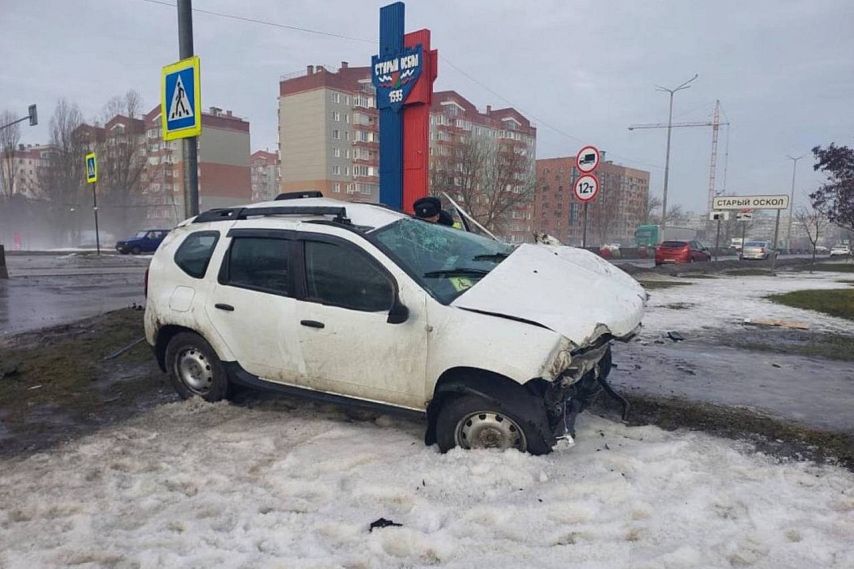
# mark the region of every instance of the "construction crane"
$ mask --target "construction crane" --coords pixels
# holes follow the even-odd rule
[[[713,200],[716,195],[716,170],[718,139],[719,130],[720,126],[729,126],[730,122],[720,122],[720,101],[716,100],[712,121],[684,122],[670,124],[671,128],[700,127],[712,127],[712,146],[710,162],[709,187],[708,192],[708,212],[712,211]],[[668,124],[664,123],[653,123],[651,124],[636,124],[628,126],[628,130],[668,128]],[[728,158],[728,148],[727,153],[725,160]]]

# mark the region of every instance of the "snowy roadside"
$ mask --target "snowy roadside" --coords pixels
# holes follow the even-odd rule
[[[396,567],[441,566],[634,568],[752,566],[774,568],[854,567],[854,474],[837,467],[800,463],[780,463],[761,455],[743,454],[738,443],[697,433],[667,432],[654,427],[628,427],[586,414],[580,418],[578,444],[570,450],[543,457],[485,451],[440,453],[422,444],[422,424],[382,417],[372,422],[350,422],[339,411],[277,399],[252,409],[227,404],[179,403],[164,405],[129,423],[80,440],[53,452],[0,462],[0,566],[14,568],[74,566],[91,567]],[[369,523],[382,516],[403,525],[368,532]]]
[[[813,332],[852,333],[854,326],[850,321],[825,315],[817,312],[780,305],[765,299],[767,295],[805,289],[823,289],[846,288],[850,285],[838,282],[848,275],[842,273],[824,272],[810,275],[802,273],[780,273],[777,277],[763,276],[722,276],[711,279],[676,278],[681,282],[691,282],[689,285],[651,290],[641,337],[659,336],[668,330],[687,331],[742,326],[745,319],[777,319],[794,321],[807,324]]]

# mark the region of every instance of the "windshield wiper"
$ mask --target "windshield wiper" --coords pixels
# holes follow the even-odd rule
[[[496,252],[492,254],[483,254],[477,255],[472,259],[475,261],[492,261],[499,262],[509,257],[509,253]]]
[[[424,273],[423,278],[458,277],[481,277],[489,273],[489,271],[481,269],[461,267],[456,268],[432,271]]]

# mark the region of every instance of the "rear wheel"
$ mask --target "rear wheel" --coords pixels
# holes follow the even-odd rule
[[[470,449],[492,448],[504,450],[510,448],[537,455],[550,452],[551,448],[544,439],[544,426],[522,416],[488,399],[472,395],[464,395],[447,400],[440,409],[436,422],[437,441],[441,451],[445,452],[455,447]]]
[[[165,359],[171,383],[179,395],[185,400],[196,395],[210,402],[218,401],[226,397],[228,393],[228,380],[222,363],[210,345],[200,336],[191,332],[184,332],[178,334],[170,340],[166,350]]]

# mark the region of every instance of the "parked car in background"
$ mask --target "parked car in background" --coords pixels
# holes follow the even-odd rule
[[[767,241],[747,241],[744,246],[739,259],[746,260],[767,260],[773,256],[777,256],[777,252],[772,247],[771,243]]]
[[[689,241],[664,241],[656,248],[655,255],[655,266],[667,263],[682,263],[707,262],[711,260],[711,254],[707,247],[695,240]]]
[[[838,244],[833,246],[830,250],[830,257],[839,256],[851,256],[851,249],[849,245],[845,244]]]
[[[829,249],[825,246],[821,245],[816,245],[815,250],[816,254],[827,254],[829,253]],[[810,252],[812,251],[807,251]]]
[[[117,241],[115,247],[118,252],[122,254],[137,254],[156,251],[160,244],[169,232],[169,230],[163,229],[147,229],[139,232],[129,239],[122,241]]]
[[[646,291],[623,271],[584,249],[536,244],[511,245],[462,230],[423,221],[380,206],[284,195],[275,201],[206,212],[175,227],[152,258],[146,280],[145,336],[179,395],[217,401],[226,397],[232,385],[239,384],[345,403],[416,412],[427,417],[426,443],[449,448],[512,448],[541,455],[572,433],[575,419],[604,384],[611,365],[611,341],[631,339],[638,330],[646,302]]]
[[[732,238],[730,242],[730,248],[735,249],[737,253],[738,251],[740,254],[744,241],[742,238]]]

